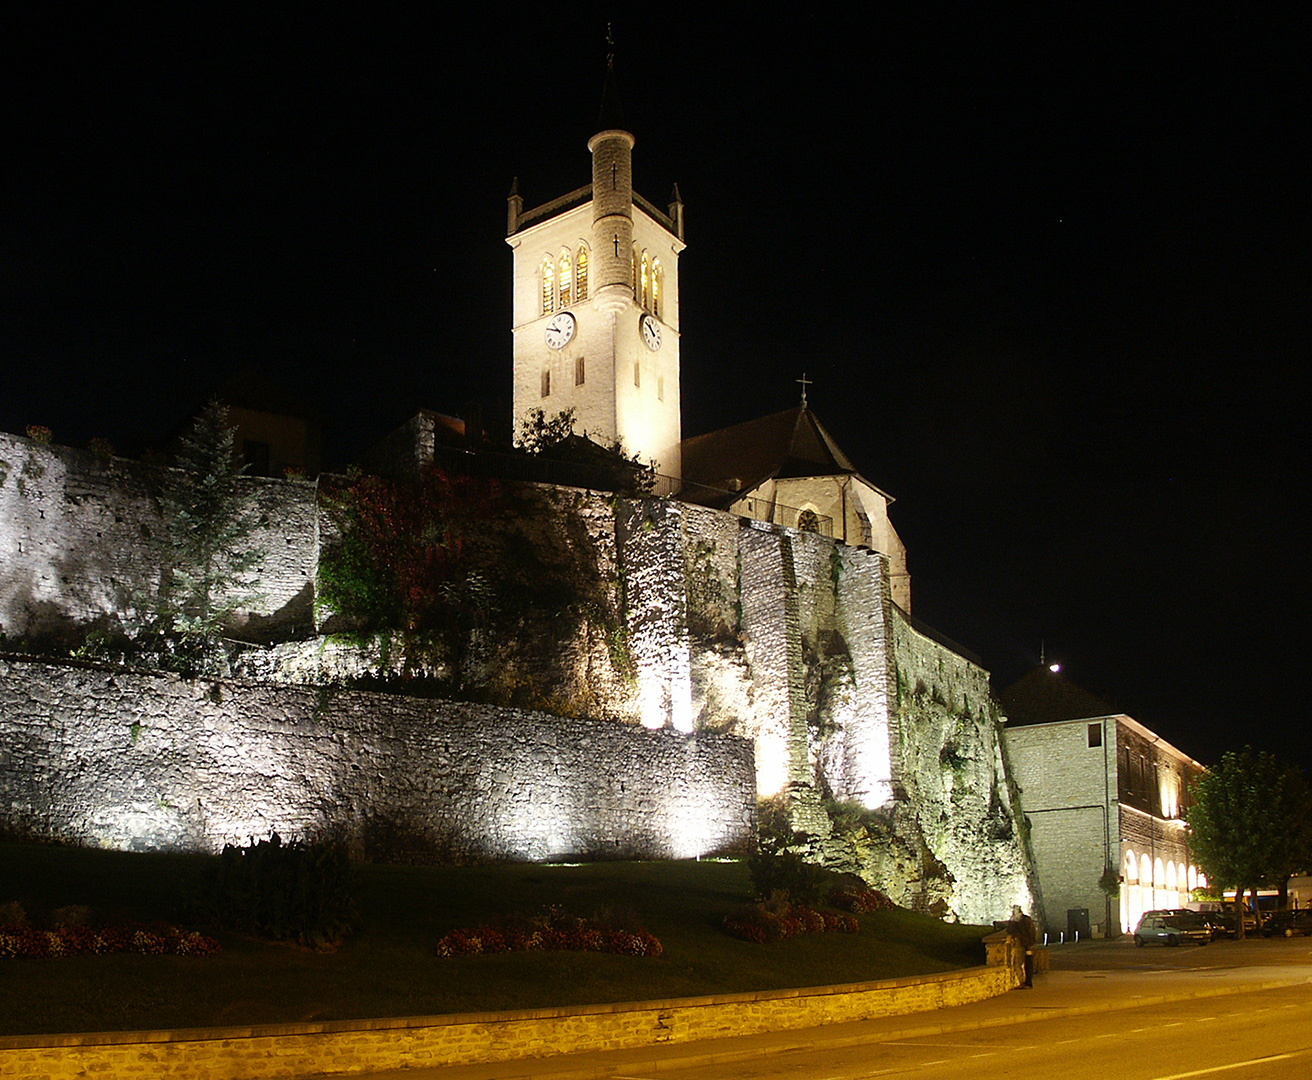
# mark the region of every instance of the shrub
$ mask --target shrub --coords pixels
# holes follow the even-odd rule
[[[748,859],[748,868],[753,887],[758,897],[764,899],[776,894],[782,894],[797,905],[814,905],[821,897],[826,875],[822,868],[806,861],[799,853],[781,849],[773,850],[764,847]]]
[[[278,940],[294,940],[306,946],[320,947],[334,943],[348,935],[358,922],[352,887],[349,858],[343,845],[297,841],[283,843],[276,831],[271,837],[241,848],[225,845],[210,900],[217,920],[229,928]]]

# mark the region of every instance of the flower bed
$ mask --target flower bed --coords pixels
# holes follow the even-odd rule
[[[841,910],[858,914],[884,910],[892,910],[895,906],[889,897],[879,890],[849,886],[839,886],[831,891],[828,898],[829,905]]]
[[[530,919],[519,919],[506,924],[490,924],[452,930],[437,942],[436,955],[447,957],[496,952],[532,951],[587,951],[653,957],[661,955],[663,948],[659,940],[644,928],[635,925],[625,926],[608,925],[606,919],[587,919],[569,915],[556,907]]]
[[[741,940],[759,943],[773,942],[804,933],[822,933],[829,932],[856,933],[860,930],[857,921],[852,915],[838,912],[819,912],[807,907],[789,905],[785,903],[771,902],[767,904],[750,904],[736,909],[724,918],[722,927],[727,934]]]
[[[0,958],[42,958],[113,953],[136,953],[150,955],[176,955],[209,956],[221,951],[217,940],[194,932],[187,932],[166,924],[124,923],[109,926],[63,925],[44,930],[27,924],[0,924]]]

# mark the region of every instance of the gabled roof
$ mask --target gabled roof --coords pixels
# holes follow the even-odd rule
[[[685,483],[728,493],[729,498],[710,500],[727,505],[767,480],[830,476],[855,476],[891,502],[892,498],[864,479],[807,406],[800,406],[688,439],[681,444],[682,473]],[[698,501],[707,501],[697,496],[695,487],[690,495]]]
[[[1078,686],[1046,667],[1039,666],[998,695],[1010,723],[1017,726],[1067,720],[1098,718],[1122,714],[1114,706]]]

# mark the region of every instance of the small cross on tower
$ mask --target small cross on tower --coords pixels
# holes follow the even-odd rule
[[[801,384],[802,388],[801,399],[801,404],[804,408],[807,404],[807,386],[813,384],[813,381],[809,380],[804,372],[802,377],[795,381]]]

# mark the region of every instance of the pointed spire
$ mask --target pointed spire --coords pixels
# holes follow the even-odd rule
[[[676,182],[672,187],[669,203],[669,216],[674,225],[674,233],[680,240],[684,240],[684,207],[678,187]]]
[[[599,118],[598,130],[626,130],[625,122],[614,72],[614,40],[611,26],[608,22],[607,31],[607,69]]]
[[[523,201],[518,188],[518,178],[514,177],[508,198],[507,236],[511,236],[517,231],[520,216],[523,209]]]

